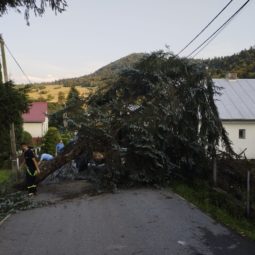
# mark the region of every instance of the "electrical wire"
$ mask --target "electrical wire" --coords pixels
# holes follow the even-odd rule
[[[228,26],[233,19],[228,23],[227,25],[220,30],[206,43],[198,52],[193,55],[189,56],[193,58],[194,58],[198,55],[212,42],[220,33],[221,32]]]
[[[209,22],[196,36],[184,47],[177,53],[177,57],[178,56],[190,45],[206,30],[217,18],[233,1],[233,0],[230,1],[226,4],[228,5],[225,5],[223,9]]]
[[[29,78],[25,72],[22,68],[20,64],[19,63],[10,50],[5,42],[4,41],[4,45],[11,56],[21,71],[30,84],[32,84],[31,80]]]
[[[224,29],[224,28],[238,13],[247,5],[250,0],[248,0],[232,15],[231,16],[227,21],[226,21],[212,34],[202,43],[186,57],[188,58],[192,55],[198,50],[205,44],[210,40],[217,34],[217,36],[220,32],[220,30]]]

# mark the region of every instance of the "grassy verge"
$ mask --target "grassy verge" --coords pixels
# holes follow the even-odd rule
[[[10,169],[0,169],[0,195],[6,193],[9,189],[10,191],[13,181],[13,177]]]
[[[204,183],[198,183],[191,185],[185,183],[177,182],[179,183],[174,183],[172,188],[174,192],[175,192],[183,197],[187,200],[195,205],[203,211],[219,222],[227,226],[231,229],[237,232],[243,236],[246,236],[255,241],[255,221],[251,219],[249,220],[245,217],[244,208],[236,203],[233,198],[231,198],[229,194],[223,194],[211,189],[209,186]]]

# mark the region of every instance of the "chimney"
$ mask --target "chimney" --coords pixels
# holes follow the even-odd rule
[[[237,80],[238,79],[237,74],[238,73],[227,73],[225,78],[229,80]]]

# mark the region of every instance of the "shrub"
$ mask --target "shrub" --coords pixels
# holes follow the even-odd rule
[[[42,153],[48,153],[52,155],[56,154],[55,153],[55,147],[57,143],[58,143],[61,138],[60,134],[57,128],[53,127],[50,127],[43,139]]]
[[[33,144],[32,143],[32,137],[30,133],[26,131],[23,131],[22,134],[22,139],[21,139],[23,143],[25,143],[29,145]]]

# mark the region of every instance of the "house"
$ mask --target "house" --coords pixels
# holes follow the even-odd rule
[[[233,144],[233,148],[235,152],[239,154],[246,149],[245,154],[247,158],[251,159],[251,158],[255,159],[255,79],[239,79],[228,77],[229,79],[213,79],[216,86],[222,88],[220,91],[221,95],[215,95],[215,102],[218,108],[219,114],[222,121],[223,125],[228,133],[229,137]]]
[[[33,139],[39,139],[43,137],[48,130],[48,118],[47,116],[48,106],[47,102],[33,102],[30,106],[30,107],[28,112],[23,114],[22,116],[23,120],[23,129],[31,134]]]

